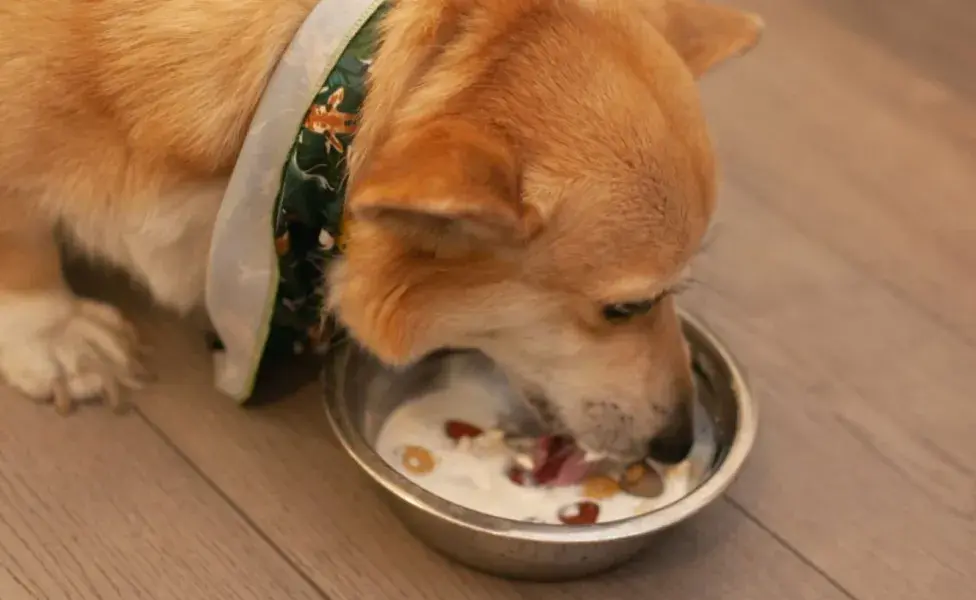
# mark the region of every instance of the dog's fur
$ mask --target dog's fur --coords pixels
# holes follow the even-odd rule
[[[576,434],[586,447],[623,458],[643,454],[647,441],[679,424],[691,385],[688,357],[669,290],[679,283],[707,228],[715,201],[715,167],[694,80],[710,67],[755,45],[762,27],[755,16],[690,0],[397,0],[387,18],[354,151],[347,208],[355,219],[348,249],[329,274],[329,305],[358,340],[391,365],[407,364],[440,347],[478,348],[496,360],[554,424]],[[186,313],[201,301],[210,236],[223,188],[270,70],[316,0],[4,0],[0,6],[0,375],[28,396],[70,404],[71,400],[100,395],[114,399],[133,374],[137,342],[116,308],[75,297],[63,280],[54,230],[61,229],[74,247],[128,270],[161,304]],[[603,306],[658,298],[654,310],[621,322],[607,322]]]

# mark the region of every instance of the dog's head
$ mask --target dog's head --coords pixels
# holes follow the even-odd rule
[[[708,226],[715,202],[715,166],[694,80],[716,63],[752,48],[763,26],[755,16],[688,0],[419,0],[397,3],[386,19],[354,155],[347,208],[354,219],[345,256],[330,272],[330,304],[357,339],[390,365],[405,365],[440,347],[475,348],[494,358],[550,423],[575,435],[585,448],[624,460],[645,455],[651,439],[671,441],[679,454],[691,441],[689,410],[693,387],[689,358],[671,292],[680,284]]]

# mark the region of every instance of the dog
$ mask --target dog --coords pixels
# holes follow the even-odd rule
[[[475,348],[493,359],[554,430],[570,432],[584,448],[624,460],[644,456],[652,439],[690,445],[689,406],[694,382],[674,300],[716,207],[716,166],[695,79],[756,45],[764,25],[757,15],[693,0],[391,0],[379,26],[379,44],[369,65],[369,89],[357,122],[343,207],[354,226],[342,254],[329,261],[323,306],[356,341],[391,366],[409,365],[439,348]],[[4,0],[0,10],[0,376],[24,395],[66,408],[83,399],[101,397],[114,406],[140,376],[138,335],[116,307],[74,295],[62,275],[59,238],[71,249],[127,270],[163,306],[186,314],[203,303],[211,244],[228,181],[276,63],[319,0]]]

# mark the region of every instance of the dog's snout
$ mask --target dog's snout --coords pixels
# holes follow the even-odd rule
[[[690,452],[694,442],[694,430],[691,406],[691,401],[683,401],[671,420],[662,432],[650,442],[648,451],[651,458],[666,464],[674,464],[680,462],[686,458]]]

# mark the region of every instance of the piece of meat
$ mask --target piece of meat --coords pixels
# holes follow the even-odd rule
[[[446,436],[453,440],[458,441],[463,437],[472,438],[476,438],[484,433],[483,429],[477,426],[467,422],[459,420],[450,420],[445,423],[444,429]]]
[[[599,517],[600,509],[599,505],[594,502],[584,500],[564,507],[560,509],[557,516],[561,522],[567,525],[587,525],[596,523]]]

